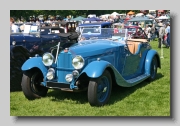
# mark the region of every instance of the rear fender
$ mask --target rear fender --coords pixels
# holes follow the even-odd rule
[[[92,78],[96,78],[100,77],[103,73],[105,69],[111,65],[109,62],[105,61],[95,61],[91,62],[90,65],[89,63],[87,67],[86,65],[86,67],[82,72],[82,73],[86,73],[88,77]]]
[[[22,66],[22,68],[21,66],[22,71],[26,71],[31,69],[34,68],[39,68],[41,71],[44,77],[45,76],[46,76],[48,70],[44,65],[42,61],[42,57],[35,57],[28,59]]]
[[[146,74],[150,74],[150,67],[153,57],[156,57],[157,59],[157,63],[159,64],[157,64],[160,69],[161,67],[161,63],[159,54],[157,53],[158,52],[152,49],[149,51],[148,51],[145,62],[145,72]]]

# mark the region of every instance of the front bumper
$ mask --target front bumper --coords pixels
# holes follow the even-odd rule
[[[46,82],[46,87],[51,88],[59,88],[57,89],[66,88],[70,88],[70,84],[61,83],[57,82]]]

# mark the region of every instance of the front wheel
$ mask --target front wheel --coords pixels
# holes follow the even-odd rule
[[[149,76],[148,81],[153,81],[155,79],[157,72],[157,58],[154,56],[151,62],[150,71],[150,78]]]
[[[45,87],[40,85],[40,84],[43,80],[43,76],[42,73],[38,72],[34,72],[28,75],[23,74],[21,86],[22,86],[22,90],[26,98],[30,100],[35,100],[33,99],[40,98],[46,96],[48,90],[49,89]]]
[[[88,88],[88,100],[91,106],[102,106],[107,103],[110,97],[112,86],[112,81],[111,76],[109,72],[109,71],[106,70],[99,78],[93,79],[90,80]]]

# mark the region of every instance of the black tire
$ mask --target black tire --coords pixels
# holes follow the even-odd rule
[[[110,97],[112,88],[112,81],[111,76],[109,72],[110,71],[105,70],[103,74],[98,78],[94,79],[90,79],[89,85],[88,88],[88,100],[91,106],[101,106],[105,105],[108,101]]]
[[[23,73],[22,72],[21,67],[26,60],[28,59],[25,55],[20,52],[17,52],[16,54],[15,52],[13,56],[10,56],[10,91],[19,91],[23,90],[21,88],[21,82]]]
[[[157,58],[154,56],[151,62],[150,71],[150,78],[149,76],[148,81],[151,81],[155,80],[157,73]]]
[[[37,98],[45,97],[47,93],[48,89],[48,88],[45,87],[40,85],[40,82],[44,81],[43,80],[43,76],[41,72],[37,71],[38,72],[33,72],[28,74],[28,75],[23,74],[21,86],[22,86],[22,90],[26,98],[30,100],[33,100]]]

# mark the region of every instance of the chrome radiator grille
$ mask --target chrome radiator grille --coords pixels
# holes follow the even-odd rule
[[[66,52],[61,52],[58,57],[57,64],[57,74],[58,82],[67,83],[65,79],[65,77],[67,74],[71,74],[74,69],[74,67],[72,65],[72,56],[70,52],[64,53]]]

